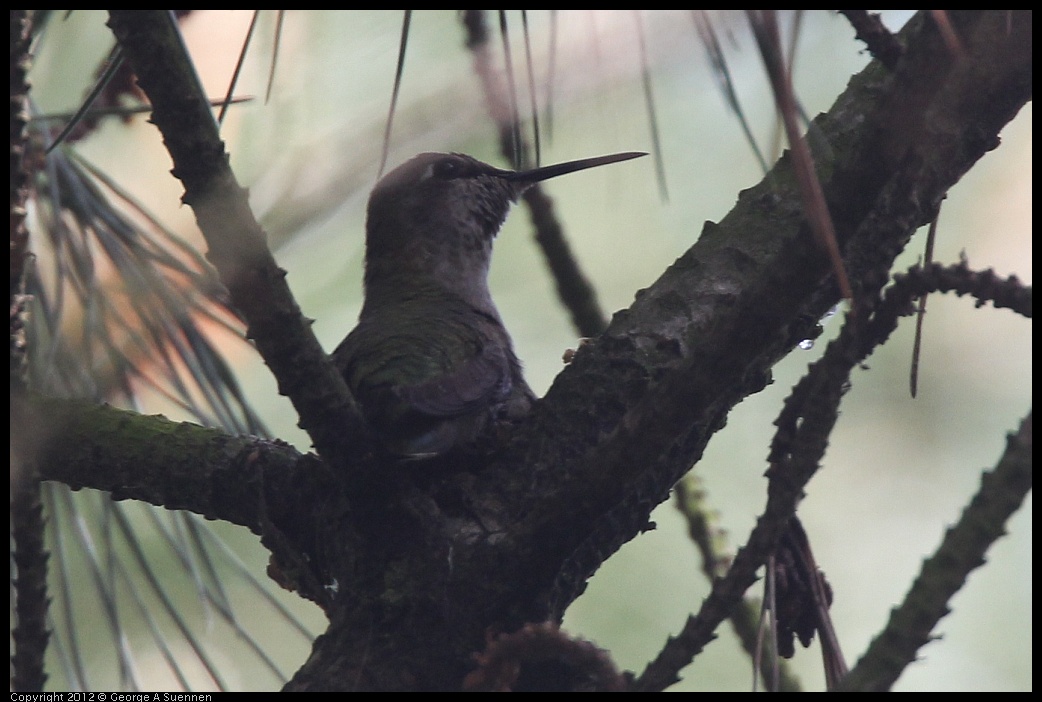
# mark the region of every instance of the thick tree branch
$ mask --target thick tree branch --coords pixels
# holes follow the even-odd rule
[[[246,192],[233,175],[210,108],[169,11],[111,10],[110,25],[153,108],[152,121],[157,125],[174,162],[173,174],[185,185],[184,201],[191,206],[209,247],[208,258],[215,265],[236,307],[247,322],[247,337],[252,339],[277,380],[280,392],[290,398],[300,417],[300,426],[307,431],[320,455],[337,463],[357,453],[365,433],[346,386],[312,332],[309,320],[303,316],[288,287],[283,270],[278,267],[266,245],[266,236],[250,210]]]
[[[86,488],[108,491],[115,500],[134,499],[170,509],[181,509],[246,527],[258,535],[274,555],[274,574],[283,586],[327,608],[330,604],[327,586],[334,545],[319,541],[326,523],[337,523],[349,506],[339,477],[313,455],[303,455],[282,442],[230,435],[218,430],[75,400],[32,398],[12,405],[15,460],[34,459],[39,465],[39,479],[59,481],[75,489]],[[348,542],[348,526],[344,526],[339,538]]]
[[[370,627],[365,616],[335,621],[289,689],[324,689],[348,678],[381,689],[412,684],[406,670],[426,677],[434,656],[449,666],[437,684],[450,684],[453,665],[466,665],[439,646],[444,617],[455,622],[453,638],[466,650],[482,635],[482,623],[510,632],[528,621],[559,617],[598,565],[645,526],[649,512],[696,459],[735,403],[762,386],[772,365],[811,331],[804,320],[818,318],[839,296],[829,284],[829,266],[803,219],[799,194],[785,158],[761,185],[743,193],[736,208],[718,225],[707,225],[698,243],[622,313],[596,342],[581,349],[499,458],[476,474],[464,472],[433,479],[432,495],[462,494],[473,527],[429,536],[422,549],[432,557],[422,574],[439,582],[450,553],[452,579],[434,588],[442,594],[436,603],[422,604],[433,588],[427,582],[415,596],[426,617],[403,613],[384,621],[380,637],[360,637],[349,630]],[[899,36],[909,50],[895,75],[875,62],[853,80],[831,111],[814,122],[819,167],[849,271],[862,290],[874,290],[916,228],[931,219],[945,193],[998,139],[998,133],[1031,95],[1031,13],[969,12],[952,14],[968,51],[956,62],[930,20],[918,15]],[[747,577],[771,549],[766,527],[757,542],[747,546],[742,573],[717,593],[718,615],[699,621],[711,631],[748,586]],[[365,657],[397,656],[398,668],[340,669],[346,650]],[[451,522],[458,503],[439,498],[412,516]],[[766,523],[790,517],[797,499],[773,500]],[[436,516],[438,502],[450,512]],[[417,562],[408,571],[422,575]],[[403,650],[401,636],[413,643]]]
[[[698,242],[624,312],[595,343],[583,347],[554,384],[506,457],[490,504],[511,504],[523,518],[512,529],[525,571],[518,578],[553,578],[529,567],[537,552],[546,566],[558,559],[591,558],[578,572],[566,604],[597,565],[641,529],[648,512],[698,457],[733,405],[762,386],[771,366],[808,333],[799,320],[819,317],[838,297],[828,285],[828,265],[807,227],[787,159],[783,158],[762,184],[743,192],[736,207],[719,225],[707,224]],[[894,75],[875,62],[853,80],[830,111],[814,121],[815,142],[830,147],[828,155],[818,154],[819,170],[851,276],[869,288],[889,270],[890,263],[918,227],[930,220],[944,194],[984,153],[998,145],[998,133],[1031,96],[1031,13],[952,12],[967,49],[956,61],[930,19],[919,14],[899,35],[909,50]]]
[[[86,487],[111,492],[115,499],[134,499],[170,509],[185,509],[212,519],[219,519],[246,527],[260,534],[268,507],[264,506],[301,466],[302,455],[291,447],[277,442],[248,437],[231,436],[222,431],[81,401],[34,398],[20,405],[15,415],[18,437],[15,445],[21,455],[35,455],[40,464],[40,479],[60,481],[75,489]]]

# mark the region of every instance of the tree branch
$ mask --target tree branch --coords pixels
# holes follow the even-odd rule
[[[502,462],[495,489],[496,503],[514,505],[522,520],[512,529],[520,552],[541,553],[543,563],[587,557],[563,603],[569,603],[598,564],[643,527],[651,507],[664,499],[670,486],[695,462],[734,404],[762,387],[771,366],[811,332],[799,320],[816,319],[838,299],[829,282],[828,263],[808,230],[787,158],[783,158],[762,183],[743,192],[735,209],[719,224],[707,224],[698,242],[612,322],[602,337],[580,349],[569,367],[561,373]],[[831,110],[814,121],[815,142],[829,144],[831,159],[817,153],[819,168],[849,272],[863,286],[886,275],[892,261],[918,227],[931,220],[944,193],[986,152],[998,145],[998,133],[1031,96],[1031,13],[952,12],[967,49],[962,59],[954,61],[932,21],[919,14],[899,35],[909,49],[896,75],[875,62],[853,79]],[[519,577],[539,580],[555,576],[530,569],[530,558],[520,558],[526,569]]]
[[[279,442],[232,435],[186,422],[173,422],[161,416],[148,416],[86,401],[35,398],[23,404],[15,416],[19,434],[19,454],[38,456],[41,480],[58,480],[77,490],[84,487],[111,492],[115,499],[134,499],[170,509],[185,509],[211,519],[219,519],[246,527],[260,535],[269,508],[264,505],[301,469],[303,457],[293,448]]]
[[[273,554],[272,574],[279,583],[326,608],[332,604],[328,589],[335,545],[324,541],[329,524],[339,525],[349,498],[338,475],[313,455],[303,455],[282,442],[228,435],[222,431],[75,400],[33,398],[12,407],[15,453],[19,458],[31,457],[38,462],[40,480],[57,480],[75,489],[86,487],[109,492],[115,500],[134,499],[170,509],[181,509],[246,527],[258,535]],[[351,542],[350,526],[343,525],[338,536],[342,543]]]
[[[818,469],[838,414],[839,401],[849,382],[851,370],[891,336],[901,316],[912,313],[911,300],[927,292],[940,291],[974,295],[980,304],[990,301],[997,307],[1005,307],[1031,317],[1031,291],[1014,278],[1002,280],[990,272],[978,274],[961,265],[946,268],[935,264],[924,271],[915,269],[897,279],[879,302],[874,315],[868,319],[863,312],[849,313],[842,331],[793,390],[777,422],[778,430],[769,455],[769,493],[767,505],[743,548],[736,555],[725,577],[713,581],[712,590],[697,615],[689,618],[678,637],[671,637],[662,651],[635,683],[638,690],[659,691],[679,680],[679,672],[714,636],[716,626],[734,610],[746,590],[755,582],[757,570],[778,547],[807,483]],[[986,521],[980,511],[978,525],[987,524],[999,531],[1008,514],[1000,511],[1001,519]],[[1010,490],[1003,497],[1018,504],[1024,495]],[[978,563],[972,556],[965,560]],[[988,517],[995,517],[996,507]]]
[[[885,66],[892,70],[896,67],[904,49],[883,23],[878,14],[870,13],[866,10],[838,10],[839,13],[846,17],[856,32],[856,38],[864,42],[871,54]]]
[[[282,269],[278,267],[266,245],[266,236],[249,208],[247,194],[234,177],[210,107],[171,15],[166,11],[111,11],[109,23],[153,108],[152,122],[159,128],[174,163],[173,173],[185,185],[184,201],[192,207],[209,248],[207,255],[229,290],[232,302],[247,322],[247,332],[278,382],[279,392],[289,397],[319,454],[337,464],[360,454],[366,445],[363,425],[343,380],[328,359],[291,294]]]
[[[939,620],[949,613],[948,603],[972,571],[985,563],[984,554],[994,541],[1005,535],[1004,524],[1021,505],[1032,486],[1032,415],[1028,414],[1016,433],[1008,436],[1006,450],[994,470],[983,474],[980,489],[964,511],[958,523],[949,529],[936,553],[924,562],[919,575],[900,606],[894,609],[885,630],[875,638],[859,662],[841,682],[839,690],[854,691],[888,691],[907,665],[915,661],[919,649],[930,641],[930,633]]]
[[[39,692],[47,679],[44,667],[44,659],[50,635],[47,625],[48,610],[47,567],[49,555],[44,546],[44,523],[35,457],[26,456],[24,462],[12,463],[11,480],[12,605],[14,623],[12,627],[11,689],[20,692]],[[27,200],[31,178],[26,163],[29,82],[31,19],[29,10],[10,10],[10,165],[9,234],[10,256],[9,320],[10,378],[12,397],[19,396],[25,391],[28,377],[26,330],[29,297],[26,293],[29,233],[26,226]]]

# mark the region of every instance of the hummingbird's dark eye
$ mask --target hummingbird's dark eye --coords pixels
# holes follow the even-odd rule
[[[446,181],[476,176],[480,171],[480,164],[460,154],[450,154],[440,155],[430,154],[437,157],[426,163],[425,167],[419,177],[417,182],[424,182],[429,180]]]
[[[450,157],[435,162],[431,167],[431,176],[437,178],[446,180],[455,178],[461,176],[464,170],[463,165],[458,159]]]

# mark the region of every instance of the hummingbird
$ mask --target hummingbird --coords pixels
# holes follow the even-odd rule
[[[626,152],[518,171],[500,169],[460,153],[421,153],[379,179],[368,200],[363,304],[358,323],[331,355],[375,437],[390,454],[407,459],[430,459],[473,441],[493,421],[518,419],[526,414],[536,398],[525,380],[510,337],[492,299],[487,282],[493,242],[512,205],[531,185],[560,175],[643,156],[644,152]]]

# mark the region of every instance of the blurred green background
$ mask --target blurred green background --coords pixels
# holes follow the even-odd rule
[[[938,295],[929,298],[917,400],[908,396],[913,325],[909,319],[854,378],[821,472],[810,485],[800,513],[818,558],[836,592],[832,614],[849,665],[855,662],[977,487],[982,468],[994,465],[1010,432],[1031,407],[1031,323],[1009,313]],[[286,17],[271,99],[233,108],[222,128],[238,177],[247,186],[294,292],[328,350],[353,327],[360,305],[365,202],[377,173],[401,30],[400,11],[289,11]],[[696,241],[704,221],[722,219],[743,189],[759,181],[761,170],[724,100],[688,12],[644,11],[642,21],[669,193],[662,198],[651,158],[559,178],[548,185],[573,248],[609,314],[630,304],[634,295]],[[1031,497],[935,631],[943,638],[927,646],[897,684],[899,690],[1027,690],[1031,689],[1032,607]],[[552,140],[544,132],[542,161],[548,163],[624,150],[652,150],[633,11],[562,11],[557,15]],[[630,542],[600,570],[565,618],[565,628],[609,650],[619,666],[639,672],[709,591],[673,503],[664,503],[653,515],[659,528]],[[453,11],[416,11],[413,20],[387,168],[421,151],[461,151],[504,166],[459,20]],[[952,190],[942,209],[934,260],[953,263],[964,254],[972,265],[1031,280],[1031,105],[1003,133],[1003,143]],[[764,504],[766,455],[775,417],[787,392],[824,345],[794,353],[776,368],[774,385],[737,407],[696,468],[734,548],[741,543]],[[542,394],[562,367],[561,354],[578,342],[533,242],[524,212],[515,211],[498,238],[490,285],[534,389]],[[141,117],[131,127],[112,123],[76,148],[124,184],[183,235],[199,241],[156,130]],[[55,23],[39,47],[33,74],[34,96],[43,111],[72,110],[113,41],[100,11],[78,11],[66,23]],[[795,70],[796,90],[808,115],[824,111],[869,58],[846,21],[832,13],[813,11],[803,14]],[[773,99],[742,14],[712,14],[743,106],[763,149],[770,151],[775,132]],[[223,96],[251,15],[248,11],[197,11],[182,26],[210,95]],[[258,359],[242,344],[229,344],[228,353],[254,406],[275,435],[308,449],[291,409]],[[744,690],[750,688],[750,664],[724,625],[720,637],[685,672],[675,690]],[[178,589],[204,638],[214,643],[231,689],[271,689],[277,679],[242,653],[242,643],[218,625],[208,625],[187,581]],[[303,637],[288,635],[280,618],[240,601],[285,672],[295,671],[310,650]],[[275,15],[264,13],[236,94],[264,95]],[[528,12],[537,82],[545,92],[550,26],[549,11]],[[261,579],[267,558],[255,538],[239,529],[217,526]],[[824,686],[817,647],[799,651],[793,663],[808,690]],[[149,690],[173,686],[141,637],[132,642],[143,666],[157,662]],[[94,665],[106,690],[119,681],[111,657],[99,644]],[[318,610],[287,594],[283,598],[321,632]],[[514,66],[522,67],[520,16],[511,11]],[[922,256],[924,232],[919,233],[897,268],[904,269]],[[178,416],[171,406],[146,395],[143,409]],[[911,14],[885,11],[883,20],[896,31]],[[523,72],[518,74],[521,98],[528,100]],[[57,674],[49,689],[64,689]]]

